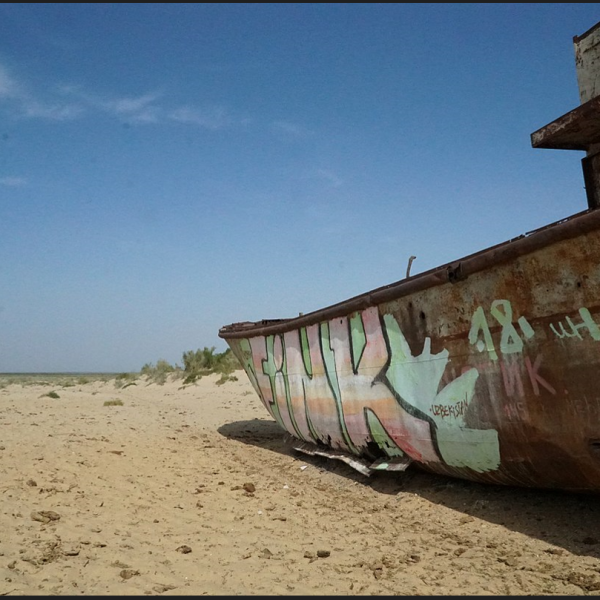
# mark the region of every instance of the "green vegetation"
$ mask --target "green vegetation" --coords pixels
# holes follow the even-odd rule
[[[137,374],[133,373],[129,373],[125,372],[126,373],[121,373],[116,376],[115,381],[115,387],[119,389],[123,389],[127,387],[132,385],[136,385],[135,380],[137,378]]]
[[[228,381],[234,381],[238,379],[231,374],[237,369],[241,369],[241,365],[229,347],[224,353],[215,353],[215,347],[209,348],[205,347],[201,350],[183,352],[183,360],[185,377],[183,381],[184,385],[193,383],[205,375],[213,373],[221,373],[221,379],[217,382],[219,385]]]
[[[180,370],[179,368],[173,366],[163,359],[157,361],[156,365],[149,363],[144,364],[140,372],[141,375],[147,376],[150,381],[159,385],[163,385],[167,380],[170,375]]]
[[[183,386],[193,384],[204,376],[214,373],[221,374],[221,378],[216,382],[219,386],[228,381],[236,381],[237,377],[232,373],[242,367],[230,348],[221,353],[215,353],[215,347],[205,347],[194,351],[185,351],[182,356],[183,368],[172,365],[162,358],[156,364],[147,363],[142,367],[140,374],[146,377],[152,383],[163,384],[170,378],[178,378],[183,377]]]
[[[123,406],[123,401],[119,399],[112,399],[114,400],[109,400],[105,401],[103,405],[106,406]]]
[[[39,397],[49,397],[55,399],[61,398],[60,397],[58,393],[54,391],[51,391]]]
[[[238,380],[237,376],[230,374],[222,374],[219,380],[216,381],[216,385],[221,385],[227,382],[228,381],[238,381]]]

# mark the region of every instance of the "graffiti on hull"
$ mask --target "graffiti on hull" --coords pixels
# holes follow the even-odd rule
[[[589,399],[568,379],[555,376],[552,366],[579,363],[573,357],[590,354],[591,346],[600,341],[600,324],[593,318],[599,307],[581,307],[572,313],[540,317],[532,325],[525,316],[517,315],[508,299],[497,299],[485,306],[473,306],[469,328],[451,356],[447,347],[432,353],[431,337],[409,343],[396,316],[377,306],[288,332],[228,341],[269,413],[286,430],[301,441],[321,444],[343,453],[404,463],[407,459],[426,464],[468,469],[481,474],[499,469],[501,461],[499,428],[530,427],[544,403],[534,400],[542,395],[548,402],[568,396],[571,405],[589,411]],[[545,436],[544,423],[536,424],[538,435]]]
[[[475,385],[479,375],[477,368],[469,368],[447,384],[442,381],[450,357],[447,349],[432,354],[430,337],[425,338],[421,353],[414,355],[395,317],[390,314],[380,315],[376,306],[346,317],[341,317],[286,333],[231,341],[232,347],[239,358],[262,402],[279,425],[300,440],[319,443],[356,455],[373,454],[374,449],[390,459],[407,456],[421,463],[442,463],[454,467],[466,467],[478,472],[496,470],[500,464],[498,433],[493,429],[472,429],[467,424],[467,413],[475,398]]]

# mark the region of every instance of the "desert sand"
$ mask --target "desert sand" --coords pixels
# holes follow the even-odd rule
[[[0,595],[323,595],[595,595],[600,593],[600,499],[596,496],[488,486],[431,475],[410,468],[404,473],[376,473],[367,478],[340,461],[295,452],[261,403],[243,372],[238,371],[236,380],[217,385],[218,375],[206,376],[193,385],[182,387],[181,379],[157,385],[141,378],[119,390],[113,380],[62,386],[9,384],[0,390]],[[104,405],[118,399],[123,405]],[[52,389],[59,398],[45,396]]]

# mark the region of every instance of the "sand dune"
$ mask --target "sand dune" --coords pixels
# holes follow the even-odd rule
[[[156,386],[141,379],[120,390],[114,380],[63,387],[11,384],[0,389],[0,595],[130,595],[319,594],[334,595],[441,594],[478,595],[590,595],[600,593],[600,503],[597,497],[486,486],[413,472],[360,475],[344,463],[294,452],[260,402],[242,371],[236,380],[217,386],[217,375],[205,377],[196,384],[182,388],[179,380]],[[103,404],[111,400],[122,400],[122,406]],[[59,398],[45,397],[49,390],[57,391]]]

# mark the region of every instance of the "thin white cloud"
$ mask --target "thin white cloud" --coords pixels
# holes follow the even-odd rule
[[[32,118],[40,118],[58,121],[63,121],[72,120],[81,116],[86,110],[82,107],[74,104],[60,105],[56,104],[52,105],[47,105],[27,99],[23,101],[22,110],[24,116]]]
[[[73,104],[66,104],[63,102],[44,102],[33,97],[22,84],[9,74],[7,69],[2,65],[0,65],[0,99],[8,103],[9,109],[13,111],[18,117],[35,118],[39,118],[60,121],[70,120],[76,118],[81,115],[84,111],[83,107]]]
[[[156,93],[148,93],[141,96],[116,99],[104,102],[103,105],[106,109],[122,115],[132,115],[145,114],[150,109],[155,109],[158,107],[152,105],[161,94]]]
[[[20,93],[19,86],[15,80],[11,78],[6,69],[0,64],[0,98],[13,98],[18,97]]]
[[[274,121],[272,124],[272,128],[278,133],[284,134],[289,137],[298,138],[305,138],[310,136],[315,132],[300,125],[286,121]]]
[[[0,65],[0,100],[18,117],[45,119],[55,121],[66,121],[78,118],[85,114],[90,115],[103,113],[128,123],[145,124],[157,124],[172,121],[195,126],[210,130],[219,130],[234,125],[245,126],[252,122],[248,119],[234,119],[225,107],[220,106],[206,107],[182,106],[175,108],[167,108],[160,101],[164,94],[160,92],[149,92],[136,96],[109,96],[90,93],[76,85],[65,85],[55,88],[51,102],[29,93]],[[290,124],[280,123],[278,127],[289,135],[306,135]]]
[[[9,187],[21,187],[27,185],[27,181],[25,178],[12,176],[8,176],[6,177],[0,178],[0,184]]]
[[[102,104],[102,110],[122,120],[130,122],[145,124],[151,124],[158,123],[161,119],[162,109],[158,106],[149,104],[154,100],[150,99],[150,94],[139,98],[126,98],[109,101]]]
[[[322,168],[314,168],[305,171],[300,175],[301,179],[315,182],[321,190],[325,187],[334,188],[338,188],[344,185],[344,180],[334,172],[328,169]]]
[[[130,115],[128,120],[137,123],[147,124],[151,124],[158,123],[160,120],[161,109],[158,107],[147,107]]]
[[[135,97],[122,97],[110,98],[88,93],[82,90],[77,86],[63,86],[60,91],[64,95],[73,96],[92,110],[104,112],[123,120],[130,122],[143,123],[155,123],[159,122],[161,113],[161,108],[155,104],[156,100],[162,95],[157,92],[148,93]]]
[[[231,125],[233,120],[229,115],[224,107],[216,107],[201,109],[186,106],[174,110],[169,114],[169,118],[180,123],[187,123],[199,126],[207,129],[214,130],[222,129]]]

